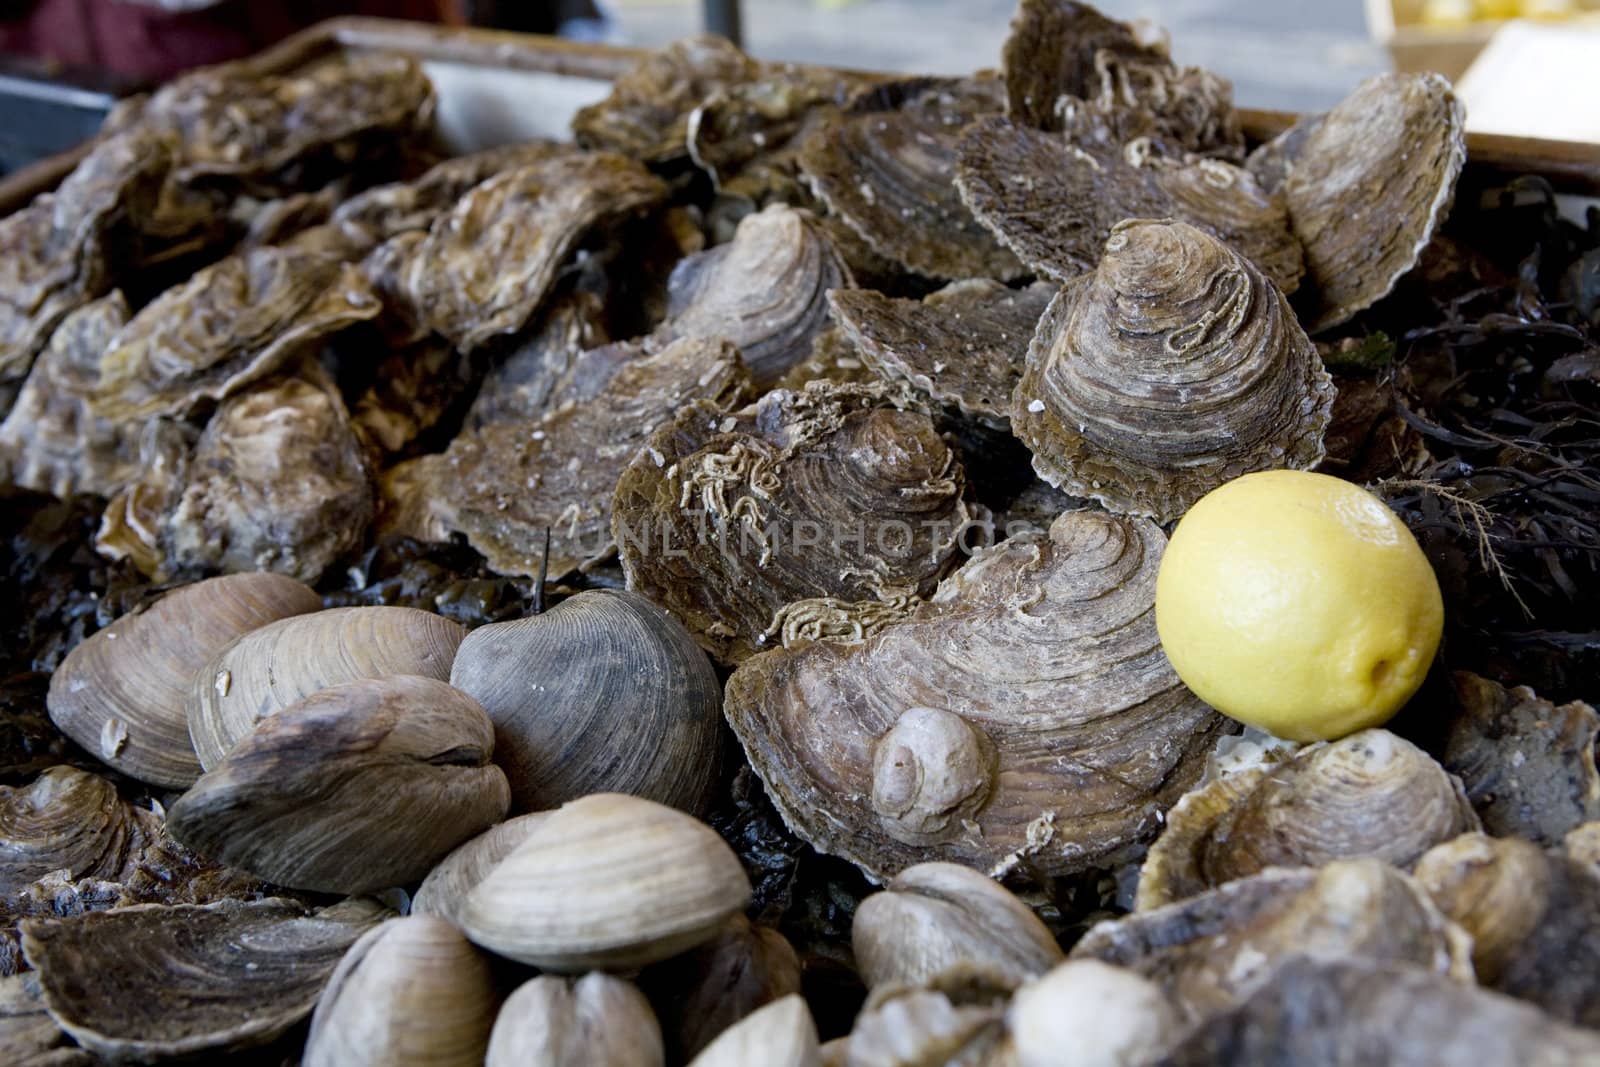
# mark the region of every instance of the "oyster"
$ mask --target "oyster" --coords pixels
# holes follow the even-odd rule
[[[0,895],[10,896],[34,880],[56,871],[65,871],[70,879],[88,878],[119,882],[127,877],[160,828],[160,817],[122,801],[113,785],[102,777],[68,766],[56,766],[45,771],[26,787],[0,786]]]
[[[874,991],[854,1022],[842,1061],[849,1067],[919,1067],[925,1063],[972,1067],[1010,1065],[1005,1046],[1004,1008],[1011,989],[979,978],[969,982],[958,977],[934,983],[931,987],[896,985]]]
[[[531,979],[512,993],[496,1018],[484,1067],[636,1067],[663,1067],[665,1059],[661,1029],[646,998],[629,982],[594,971],[574,981],[551,975]]]
[[[1182,157],[1173,160],[1154,155],[1140,141],[1124,150],[1088,150],[1063,136],[1032,129],[991,116],[972,123],[960,141],[957,183],[971,212],[1034,271],[1065,283],[1095,267],[1104,244],[1117,225],[1129,219],[1173,219],[1205,230],[1247,258],[1285,294],[1296,290],[1305,267],[1299,240],[1290,232],[1288,208],[1282,196],[1263,191],[1248,171],[1219,160]]]
[[[1524,686],[1508,690],[1490,680],[1465,672],[1456,672],[1453,680],[1458,710],[1450,718],[1440,761],[1461,778],[1487,832],[1497,836],[1520,836],[1551,847],[1583,822],[1600,818],[1600,775],[1596,768],[1595,746],[1600,730],[1600,715],[1579,700],[1556,707]]]
[[[864,362],[855,346],[839,326],[831,326],[814,338],[810,355],[803,361],[792,366],[775,387],[801,393],[809,382],[826,380],[837,384],[880,385],[882,380]]]
[[[274,899],[256,902],[225,901],[205,906],[141,905],[58,920],[29,919],[22,924],[23,947],[39,978],[49,1015],[84,1048],[115,1062],[149,1062],[178,1057],[216,1058],[270,1042],[309,1015],[325,982],[348,947],[386,914],[372,901],[351,900],[312,913],[291,901]]]
[[[929,400],[999,429],[1008,428],[1012,394],[1021,377],[1034,330],[1055,293],[1055,286],[1040,282],[1018,292],[988,278],[954,283],[919,301],[893,298],[871,290],[837,290],[828,295],[835,320],[866,366],[886,381],[904,381]]]
[[[1261,150],[1252,169],[1269,177],[1284,173],[1282,191],[1294,232],[1304,246],[1307,277],[1308,329],[1315,332],[1340,324],[1388,294],[1414,265],[1449,211],[1466,153],[1465,110],[1442,74],[1381,74],[1367,80],[1328,114],[1304,121]]]
[[[1071,959],[1097,959],[1129,968],[1155,980],[1187,1013],[1200,1018],[1231,1008],[1263,986],[1274,983],[1276,970],[1294,956],[1357,957],[1378,962],[1407,964],[1471,983],[1471,940],[1433,905],[1427,894],[1414,880],[1376,859],[1335,861],[1319,869],[1268,870],[1174,904],[1097,924],[1071,951]]]
[[[536,327],[528,332],[511,352],[489,369],[467,414],[466,429],[470,431],[494,422],[538,418],[554,407],[553,398],[579,395],[573,380],[608,366],[588,353],[602,349],[620,362],[637,353],[630,347],[607,345],[611,338],[604,322],[605,302],[595,294],[577,291],[554,298],[547,304]]]
[[[1222,719],[1183,687],[1162,654],[1154,625],[1154,583],[1165,538],[1153,523],[1086,511],[1062,514],[1045,535],[1027,533],[980,552],[940,586],[932,601],[854,645],[824,641],[747,660],[727,685],[725,713],[786,823],[819,850],[844,856],[879,881],[931,857],[1004,873],[1016,866],[1050,877],[1127,860],[1159,827],[1163,812],[1197,780]]]
[[[373,383],[357,400],[350,418],[352,429],[367,448],[380,454],[402,452],[425,432],[439,424],[476,383],[473,361],[436,336],[431,336],[416,344],[391,351],[377,363]]]
[[[688,154],[688,128],[690,115],[711,93],[758,77],[761,67],[724,38],[707,34],[686,38],[648,55],[616,80],[607,99],[578,111],[571,124],[577,142],[587,148],[613,150],[651,164],[668,164],[684,160]]]
[[[1221,776],[1186,796],[1169,812],[1162,835],[1153,844],[1141,870],[1136,907],[1142,911],[1177,901],[1270,867],[1318,866],[1337,859],[1373,856],[1405,869],[1438,843],[1478,829],[1478,821],[1459,782],[1417,747],[1385,730],[1369,728],[1335,742],[1307,745],[1288,759]]]
[[[850,270],[810,213],[778,204],[741,220],[732,241],[681,261],[671,274],[669,318],[651,339],[656,344],[684,337],[725,338],[739,348],[758,391],[771,388],[786,371],[809,355],[814,339],[828,324],[827,292],[854,286]]]
[[[994,79],[915,79],[885,84],[865,91],[841,114],[819,125],[809,136],[800,153],[800,165],[808,182],[830,211],[856,232],[874,252],[927,277],[954,279],[985,276],[1005,280],[1024,276],[1028,270],[973,217],[955,187],[957,144],[964,129],[981,116],[1001,111],[1004,88]]]
[[[1032,451],[1035,470],[1047,481],[1072,494],[1093,497],[1114,510],[1172,521],[1213,488],[1250,471],[1285,467],[1308,469],[1320,462],[1334,396],[1331,379],[1281,293],[1241,255],[1202,231],[1183,223],[1128,220],[1115,228],[1094,274],[1062,290],[1040,323],[1012,404],[1012,428]]]
[[[220,400],[277,370],[320,339],[347,326],[377,316],[381,306],[355,268],[323,253],[270,245],[251,249],[198,271],[190,280],[160,295],[117,332],[98,363],[98,379],[89,399],[94,415],[117,422],[129,422],[161,415],[186,415],[210,401]]]
[[[645,972],[642,981],[654,1000],[673,1062],[688,1062],[721,1034],[766,1005],[801,990],[801,964],[793,947],[780,933],[769,927],[754,925],[742,915],[734,915],[716,937],[676,959],[666,961]]]
[[[68,1044],[66,1035],[49,1016],[44,1006],[37,974],[29,973],[0,978],[0,1061],[19,1067],[92,1067],[100,1061],[88,1051]]]
[[[110,560],[129,560],[137,572],[147,575],[159,574],[167,564],[164,540],[166,519],[175,508],[186,483],[190,460],[199,432],[187,423],[158,417],[143,424],[138,433],[139,478],[116,492],[107,505],[94,541],[96,552]]]
[[[931,588],[955,561],[960,538],[973,513],[962,498],[963,476],[959,463],[925,415],[893,410],[870,388],[818,384],[799,393],[771,392],[758,403],[730,416],[705,401],[687,406],[636,455],[617,484],[612,523],[629,587],[676,614],[716,659],[728,664],[747,658],[786,629],[825,617],[847,627],[855,620],[892,617]]]
[[[497,175],[476,186],[436,220],[408,266],[405,284],[431,327],[467,352],[498,336],[518,332],[543,302],[565,260],[591,230],[628,219],[665,199],[667,186],[631,160],[610,152],[553,156]]]

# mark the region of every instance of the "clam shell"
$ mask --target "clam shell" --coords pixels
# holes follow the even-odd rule
[[[924,606],[854,645],[823,641],[750,659],[728,681],[724,711],[786,823],[819,850],[844,856],[879,880],[934,857],[1002,873],[1016,866],[1048,876],[1119,863],[1158,829],[1162,812],[1196,781],[1222,720],[1182,685],[1161,652],[1154,624],[1154,582],[1166,538],[1148,522],[1085,511],[1062,514],[1047,535],[1027,533],[975,554]]]
[[[1285,467],[1308,469],[1320,462],[1334,396],[1331,380],[1282,295],[1245,258],[1188,224],[1129,220],[1115,229],[1096,273],[1062,290],[1041,321],[1011,407],[1013,430],[1029,446],[1039,476],[1067,492],[1100,500],[1111,510],[1173,521],[1210,490],[1246,472]]]
[[[83,1047],[114,1062],[150,1063],[178,1057],[215,1057],[269,1043],[309,1015],[322,988],[347,948],[386,913],[370,901],[348,901],[312,914],[290,901],[274,899],[250,903],[227,901],[205,906],[141,905],[58,920],[29,919],[22,924],[23,946],[38,974],[45,1004],[53,1019]]]
[[[429,612],[399,607],[355,607],[330,609],[272,623],[240,636],[213,656],[195,673],[185,706],[190,735],[203,768],[215,768],[234,745],[246,738],[262,721],[286,707],[329,686],[357,679],[403,674],[447,680],[457,649],[466,634],[462,626]]]
[[[822,1062],[816,1027],[805,1001],[797,994],[791,994],[773,1002],[727,1030],[693,1060],[690,1067],[744,1067],[749,1064],[760,1063],[767,1067],[821,1067]]]
[[[26,787],[0,786],[0,895],[11,896],[31,882],[55,871],[66,871],[69,878],[102,879],[118,883],[130,875],[144,850],[150,846],[160,829],[160,817],[123,801],[109,780],[65,765],[48,768]]]
[[[434,678],[397,675],[357,680],[325,688],[267,718],[171,807],[166,825],[176,840],[201,854],[251,872],[279,885],[321,892],[364,893],[417,881],[455,847],[505,817],[511,795],[503,772],[491,763],[494,727],[476,701]]]
[[[1413,744],[1383,730],[1370,728],[1334,742],[1306,746],[1287,761],[1222,776],[1183,798],[1168,814],[1165,830],[1152,846],[1141,870],[1136,907],[1142,911],[1168,904],[1271,867],[1319,866],[1333,860],[1372,856],[1406,869],[1435,845],[1478,828],[1478,821],[1458,781]]]
[[[681,624],[638,594],[608,590],[583,591],[539,616],[477,628],[459,647],[450,683],[480,701],[495,724],[495,758],[512,784],[514,812],[548,810],[592,792],[627,793],[695,813],[706,807],[716,784],[721,738],[721,685],[709,660]]]
[[[112,767],[142,781],[161,786],[186,788],[203,772],[191,742],[184,707],[195,673],[217,652],[242,635],[274,621],[319,610],[322,600],[312,589],[290,578],[266,572],[223,576],[178,588],[157,600],[145,610],[122,616],[75,647],[52,675],[48,703],[52,720],[70,737]]]
[[[663,1067],[665,1060],[661,1031],[647,999],[629,982],[600,973],[591,973],[575,980],[546,975],[527,981],[507,999],[495,1022],[485,1067],[522,1067],[531,1063],[544,1067]]]
[[[1067,961],[1019,988],[1006,1012],[1007,1031],[1017,1067],[1056,1067],[1062,1048],[1073,1048],[1073,1064],[1085,1067],[1139,1067],[1152,1061],[1175,1042],[1182,1030],[1182,1018],[1158,985],[1134,972],[1090,959]]]
[[[436,915],[460,926],[459,911],[467,895],[504,859],[527,839],[548,816],[549,812],[534,812],[506,820],[463,843],[438,862],[425,878],[412,898],[411,915]]]
[[[302,1062],[305,1067],[377,1067],[400,1063],[425,1063],[433,1067],[479,1067],[483,1063],[499,1000],[490,963],[447,922],[430,916],[394,918],[366,932],[345,954],[333,972],[316,1006]]]
[[[927,1063],[949,1064],[964,1067],[1004,1063],[1003,998],[978,998],[975,1003],[938,989],[899,986],[874,993],[854,1022],[843,1063],[850,1067],[912,1067]]]
[[[551,971],[574,972],[592,969],[626,970],[675,955],[713,937],[727,919],[744,907],[750,896],[750,885],[737,857],[715,832],[695,819],[651,801],[615,794],[597,794],[569,803],[553,814],[470,893],[461,912],[462,927],[472,941],[498,954]]]

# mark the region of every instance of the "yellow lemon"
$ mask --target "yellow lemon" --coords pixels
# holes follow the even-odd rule
[[[1437,649],[1443,622],[1442,600],[1433,570],[1409,530],[1384,503],[1361,487],[1327,475],[1285,470],[1246,474],[1200,499],[1178,524],[1161,563],[1156,590],[1156,621],[1163,648],[1180,677],[1192,691],[1224,714],[1296,742],[1333,739],[1388,721],[1421,685]]]

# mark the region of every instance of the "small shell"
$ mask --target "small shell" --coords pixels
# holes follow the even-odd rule
[[[1208,491],[1246,472],[1285,467],[1308,469],[1320,462],[1334,397],[1331,380],[1282,295],[1247,260],[1214,238],[1184,223],[1129,221],[1116,227],[1096,273],[1062,290],[1040,324],[1012,405],[1012,429],[1033,451],[1034,467],[1044,479],[1070,493],[1100,500],[1111,510],[1174,521]]]
[[[791,994],[769,1004],[726,1031],[692,1061],[690,1067],[746,1067],[758,1063],[765,1067],[821,1067],[821,1056],[817,1030],[805,1001],[797,994]]]
[[[969,868],[955,864],[934,862],[909,867],[891,880],[884,891],[868,897],[858,906],[852,928],[852,945],[858,967],[869,988],[894,983],[916,985],[958,964],[973,965],[997,972],[1016,982],[1045,972],[1064,958],[1053,936],[1028,906],[994,881]]]
[[[665,1060],[661,1031],[647,999],[629,982],[600,973],[590,973],[576,980],[547,975],[527,981],[507,999],[495,1022],[484,1067],[663,1067]]]
[[[370,901],[351,900],[311,914],[295,903],[274,899],[250,903],[227,901],[205,906],[140,905],[58,920],[29,919],[22,924],[23,946],[37,972],[49,1013],[80,1045],[114,1062],[151,1063],[185,1056],[217,1063],[227,1053],[267,1044],[307,1017],[345,950],[386,913]]]
[[[400,674],[421,675],[446,681],[465,630],[458,624],[426,611],[397,607],[356,607],[325,610],[269,624],[240,636],[217,653],[195,674],[184,709],[200,764],[208,770],[218,765],[230,749],[254,730],[267,717],[320,690],[346,681]]]
[[[924,1064],[938,1064],[947,1067],[979,1067],[1004,1062],[1004,996],[980,996],[974,1000],[939,989],[899,986],[875,992],[854,1022],[844,1062],[849,1067],[920,1067]]]
[[[1166,905],[1271,867],[1319,866],[1333,860],[1372,856],[1407,869],[1432,846],[1478,828],[1478,821],[1458,781],[1416,746],[1382,729],[1369,729],[1334,742],[1305,746],[1288,761],[1222,776],[1183,798],[1168,814],[1165,830],[1153,845],[1141,871],[1136,908],[1141,911]]]
[[[551,971],[574,972],[594,968],[626,970],[664,959],[706,941],[750,899],[750,884],[736,855],[715,832],[695,819],[654,802],[616,794],[596,794],[568,803],[552,815],[469,894],[461,913],[462,926],[472,941],[501,955]]]
[[[411,914],[438,916],[460,926],[460,910],[468,894],[504,859],[527,839],[548,816],[549,812],[534,812],[501,822],[457,847],[434,866],[412,898]]]
[[[391,919],[363,935],[341,958],[316,1006],[302,1062],[305,1067],[385,1067],[401,1063],[424,1063],[432,1067],[481,1067],[499,1001],[489,960],[468,943],[448,922],[423,915]]]
[[[1183,1023],[1179,1013],[1156,984],[1134,972],[1090,959],[1078,959],[1065,962],[1018,989],[1006,1013],[1007,1031],[1017,1067],[1058,1067],[1063,1049],[1072,1048],[1072,1067],[1140,1067],[1151,1062],[1176,1041]]]
[[[478,628],[460,645],[451,674],[451,684],[479,700],[496,726],[496,762],[505,769],[513,789],[513,812],[548,810],[592,792],[618,792],[642,797],[693,813],[707,805],[717,778],[721,737],[721,687],[711,663],[680,623],[636,594],[610,590],[583,591],[542,615]]]
[[[112,767],[144,782],[167,787],[187,787],[203,773],[189,736],[184,704],[196,672],[217,652],[239,636],[277,620],[319,610],[321,598],[304,584],[280,575],[261,573],[222,576],[175,589],[142,611],[122,616],[75,647],[52,676],[48,704],[52,720],[70,737]]]
[[[0,896],[8,897],[35,880],[57,871],[65,871],[70,879],[101,879],[119,883],[131,875],[143,851],[155,840],[160,828],[160,817],[122,801],[111,782],[72,766],[49,767],[26,787],[0,786]]]
[[[365,893],[418,880],[455,847],[505,817],[511,795],[503,772],[491,763],[494,727],[480,706],[468,696],[432,678],[397,675],[332,685],[266,718],[170,808],[167,826],[176,840],[199,853],[256,874],[276,884],[320,892]]]

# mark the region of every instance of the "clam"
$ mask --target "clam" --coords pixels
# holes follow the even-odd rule
[[[1600,880],[1584,864],[1521,839],[1468,834],[1430,850],[1417,864],[1415,877],[1443,912],[1472,935],[1472,960],[1478,981],[1486,987],[1532,1002],[1555,1018],[1592,1028],[1600,1025]]]
[[[1096,273],[1062,290],[1040,323],[1012,404],[1012,428],[1033,452],[1034,467],[1045,480],[1072,494],[1093,497],[1116,511],[1174,521],[1205,493],[1241,474],[1264,469],[1314,467],[1324,455],[1323,434],[1330,420],[1334,391],[1328,375],[1281,293],[1247,260],[1214,238],[1184,223],[1128,221],[1115,228]]]
[[[451,674],[452,685],[479,700],[496,726],[495,758],[512,783],[514,812],[550,809],[594,791],[628,793],[695,813],[708,805],[716,782],[721,733],[721,687],[710,661],[679,622],[639,595],[610,589],[578,593],[546,613],[521,620],[484,626],[469,634],[458,651]]]
[[[750,885],[737,857],[715,832],[693,818],[653,802],[617,794],[596,794],[568,803],[554,813],[469,893],[459,915],[468,938],[496,953],[549,971],[626,970],[670,957],[710,939],[750,898]]]
[[[961,534],[974,514],[962,497],[964,479],[959,462],[926,415],[892,409],[883,394],[868,387],[815,384],[800,393],[776,392],[728,416],[703,402],[688,407],[658,431],[618,480],[612,522],[629,588],[673,611],[717,660],[731,664],[747,657],[782,633],[797,611],[848,611],[882,618],[929,591],[954,562]]]
[[[171,807],[167,825],[174,838],[195,851],[281,885],[322,892],[363,893],[418,880],[455,847],[505,817],[510,795],[504,773],[492,764],[493,727],[483,709],[468,696],[433,678],[396,675],[361,679],[325,688],[267,717]]]
[[[1310,313],[1307,326],[1313,333],[1340,324],[1385,296],[1414,265],[1448,213],[1466,153],[1464,108],[1442,74],[1376,74],[1327,114],[1308,118],[1256,153],[1251,168],[1269,179],[1279,173],[1294,233],[1304,245]]]
[[[495,1022],[484,1067],[521,1067],[532,1063],[543,1067],[662,1067],[665,1061],[661,1031],[647,999],[630,982],[600,973],[589,973],[576,980],[547,975],[524,982],[506,1001]]]
[[[1004,1012],[1010,988],[992,986],[981,980],[969,983],[959,979],[930,987],[895,985],[875,990],[853,1024],[843,1061],[849,1067],[916,1067],[923,1064],[947,1064],[969,1067],[1006,1064]]]
[[[459,910],[467,895],[504,859],[530,836],[548,816],[549,812],[536,812],[518,816],[497,824],[460,845],[438,862],[428,874],[412,898],[411,914],[436,916],[460,925]]]
[[[910,79],[865,89],[842,113],[816,126],[802,147],[798,161],[806,179],[827,208],[853,230],[872,251],[909,270],[932,278],[992,277],[1008,281],[1028,272],[971,214],[955,187],[956,147],[964,128],[980,116],[1001,112],[1005,88],[992,77],[966,79]]]
[[[1435,845],[1479,828],[1479,823],[1458,781],[1417,747],[1385,730],[1370,728],[1337,741],[1306,746],[1285,761],[1218,777],[1185,797],[1168,813],[1165,830],[1153,844],[1141,870],[1136,907],[1142,911],[1168,904],[1271,867],[1319,866],[1333,860],[1372,856],[1406,869]]]
[[[1071,950],[1071,959],[1097,959],[1133,970],[1155,980],[1183,1011],[1200,1018],[1228,1009],[1275,980],[1276,969],[1295,956],[1350,957],[1407,965],[1471,982],[1471,939],[1439,911],[1419,884],[1380,860],[1368,859],[1335,861],[1319,869],[1271,869],[1174,904],[1099,923]]]
[[[229,1053],[267,1044],[306,1018],[344,952],[387,913],[369,900],[350,900],[313,913],[289,901],[274,899],[250,903],[226,901],[206,906],[141,905],[57,920],[29,919],[22,924],[23,947],[36,970],[49,1015],[81,1046],[111,1061],[149,1063],[178,1057],[217,1059]]]
[[[690,1067],[744,1067],[758,1062],[765,1067],[822,1067],[817,1029],[805,1001],[797,994],[789,994],[755,1012],[724,1032],[691,1062]]]
[[[290,578],[267,572],[222,576],[173,590],[143,610],[122,616],[75,647],[52,676],[48,702],[52,720],[68,735],[109,765],[133,777],[159,786],[186,787],[203,771],[191,745],[184,705],[195,674],[212,656],[236,638],[273,621],[318,610],[322,600],[312,589]]]
[[[1005,1013],[1009,1040],[1016,1067],[1052,1067],[1061,1062],[1062,1049],[1072,1049],[1073,1067],[1143,1067],[1175,1044],[1182,1031],[1182,1017],[1157,984],[1129,970],[1088,958],[1066,961],[1018,989]]]
[[[478,1067],[483,1063],[499,1000],[490,963],[447,922],[426,915],[392,919],[366,932],[345,954],[333,972],[316,1005],[302,1063],[305,1067],[352,1067],[422,1062],[437,1067]]]
[[[1064,958],[1053,936],[1028,906],[994,881],[969,868],[950,863],[930,862],[907,868],[889,882],[884,891],[868,897],[858,906],[851,931],[852,947],[863,980],[872,988],[892,983],[917,985],[957,965],[977,966],[1017,983],[1048,970]]]
[[[457,649],[466,634],[460,625],[429,612],[400,607],[356,607],[330,609],[272,623],[244,634],[222,648],[195,673],[185,705],[189,731],[202,767],[214,769],[235,744],[247,737],[267,717],[324,688],[352,680],[404,674],[447,680]]]
[[[1488,834],[1523,837],[1543,845],[1554,845],[1585,821],[1600,819],[1600,774],[1596,768],[1595,744],[1600,732],[1600,714],[1580,700],[1556,706],[1525,687],[1507,689],[1490,680],[1467,672],[1458,672],[1452,676],[1458,710],[1449,719],[1441,750],[1441,762],[1460,778]]]
[[[1222,720],[1180,683],[1161,651],[1154,624],[1154,581],[1166,539],[1153,523],[1076,510],[1057,517],[1048,534],[1026,533],[975,554],[927,603],[860,643],[823,641],[750,659],[729,680],[724,711],[787,824],[820,850],[844,856],[879,881],[932,857],[1001,873],[1017,867],[1043,875],[1060,875],[1128,860],[1159,827],[1163,811],[1197,781]]]
[[[0,786],[0,895],[10,896],[31,882],[55,871],[65,871],[70,879],[87,878],[120,882],[131,873],[141,854],[151,843],[160,829],[160,817],[123,801],[109,780],[66,765],[48,768],[26,787]]]

